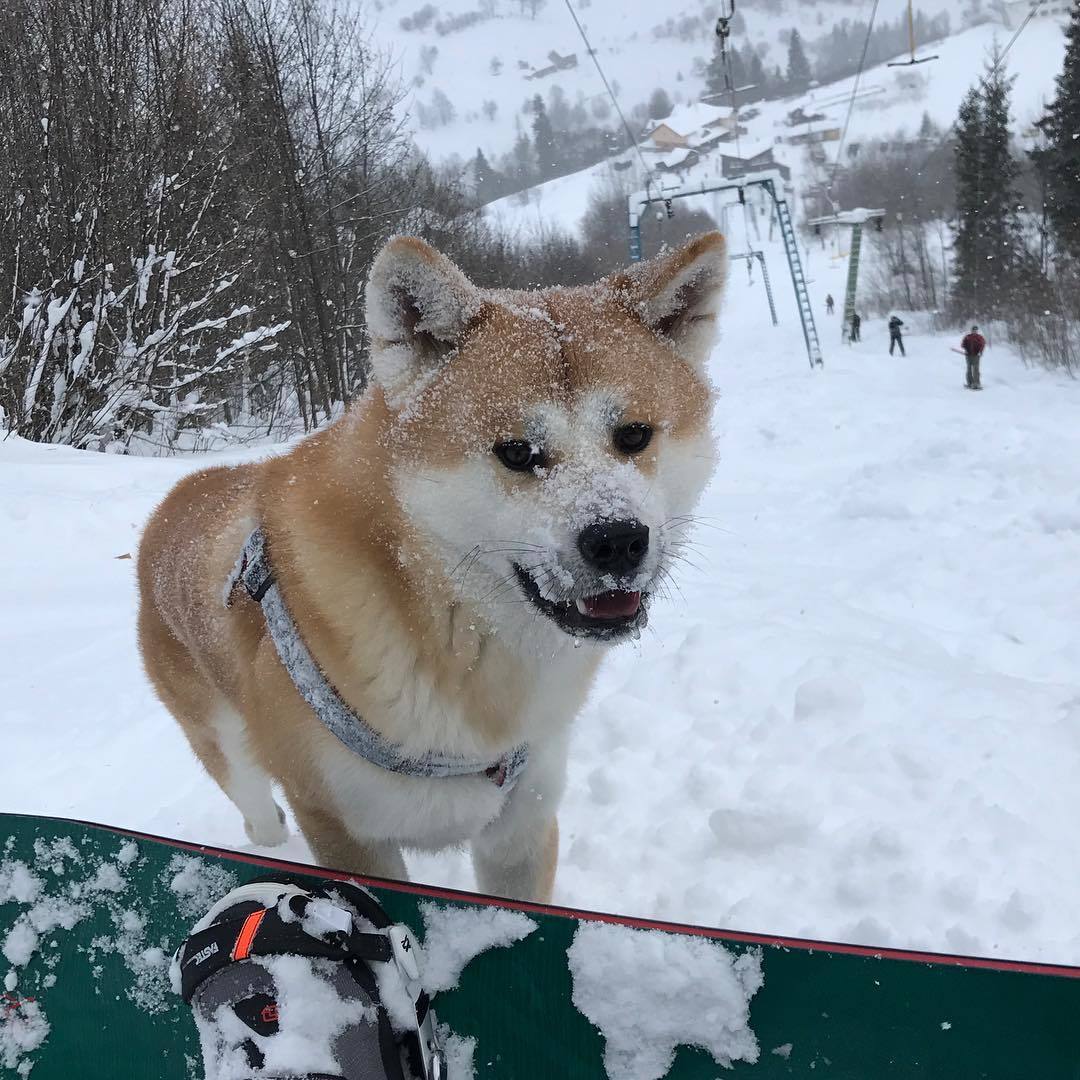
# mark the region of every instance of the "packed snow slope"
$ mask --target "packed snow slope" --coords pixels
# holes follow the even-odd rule
[[[1080,798],[1080,644],[1076,612],[1080,557],[1080,383],[1025,367],[1003,346],[993,343],[984,362],[984,393],[962,389],[962,361],[941,337],[912,333],[906,358],[887,356],[884,322],[866,320],[863,345],[841,347],[837,318],[821,319],[827,366],[811,372],[784,288],[779,329],[769,327],[761,288],[736,271],[714,360],[722,461],[702,506],[693,566],[680,569],[680,590],[657,605],[642,641],[613,651],[574,730],[556,899],[567,904],[751,930],[1080,963],[1079,863],[1073,856]],[[105,456],[7,439],[0,449],[0,809],[81,817],[249,851],[239,815],[207,778],[141,672],[134,639],[134,553],[143,521],[173,481],[208,458],[161,460]],[[459,886],[472,884],[464,853],[414,860],[417,877]],[[812,264],[814,298],[839,291],[843,267]],[[295,835],[279,854],[304,860],[307,848]]]

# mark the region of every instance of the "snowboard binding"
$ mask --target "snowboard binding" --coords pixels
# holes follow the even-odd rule
[[[206,913],[175,953],[172,969],[174,986],[193,1009],[201,1041],[207,1080],[221,1077],[272,1080],[446,1080],[446,1060],[437,1033],[437,1020],[422,985],[416,946],[409,928],[392,922],[369,892],[348,882],[311,890],[290,883],[262,880],[233,889]]]

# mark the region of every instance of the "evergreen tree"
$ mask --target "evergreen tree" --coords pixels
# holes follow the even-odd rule
[[[507,170],[512,174],[519,189],[533,184],[536,174],[536,162],[533,152],[533,147],[527,134],[523,131],[519,131],[510,155],[510,164]]]
[[[748,100],[761,100],[767,96],[769,88],[769,78],[763,62],[760,56],[756,51],[752,51],[751,59],[748,65],[748,81],[755,89],[747,95]]]
[[[1016,187],[1022,168],[1013,152],[1009,120],[1011,90],[1016,77],[1006,77],[995,49],[990,72],[983,84],[983,155],[985,188],[981,219],[986,242],[987,266],[980,299],[984,308],[992,313],[1004,311],[1021,289],[1027,262],[1020,217],[1022,199]]]
[[[657,88],[649,98],[648,107],[650,120],[665,120],[673,110],[673,104],[667,92],[661,88]]]
[[[489,163],[481,148],[478,148],[472,163],[472,171],[477,203],[481,205],[499,198],[505,187],[503,177]]]
[[[983,120],[981,99],[978,88],[972,87],[962,100],[956,122],[955,169],[957,212],[953,249],[953,270],[952,301],[957,317],[962,318],[977,314],[976,295],[983,263],[985,259],[980,212],[983,198],[982,151]]]
[[[705,76],[707,94],[711,99],[718,98],[727,93],[727,89],[724,56],[720,39],[716,38],[714,45],[714,53],[706,69]]]
[[[1040,126],[1047,136],[1047,146],[1040,161],[1045,177],[1047,214],[1061,248],[1080,263],[1080,7],[1075,5],[1066,32],[1067,44],[1063,71],[1057,78],[1057,94]]]
[[[760,99],[765,96],[765,85],[768,80],[762,62],[751,45],[744,54],[730,44],[727,50],[727,65],[725,66],[718,39],[714,56],[706,70],[706,83],[710,100],[715,104],[725,105],[730,103],[731,85],[736,89],[744,88],[737,96],[739,104]],[[729,71],[731,83],[726,80]]]
[[[532,127],[536,158],[541,178],[548,179],[556,174],[558,166],[556,139],[554,130],[541,95],[537,94],[533,100],[533,116]]]
[[[1030,260],[1024,246],[1020,217],[1020,199],[1015,185],[1021,168],[1012,151],[1009,129],[1009,102],[1013,80],[1004,75],[995,53],[981,87],[972,88],[964,98],[958,113],[955,170],[957,190],[957,222],[955,229],[952,303],[956,317],[963,319],[975,315],[1004,316],[1029,283]]]
[[[811,69],[798,31],[793,29],[788,42],[788,62],[786,78],[789,89],[795,91],[805,90],[810,84],[812,77]]]

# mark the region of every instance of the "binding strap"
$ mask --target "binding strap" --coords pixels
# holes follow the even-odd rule
[[[392,944],[384,934],[363,932],[353,928],[347,931],[331,930],[317,937],[305,930],[302,919],[310,902],[307,897],[293,897],[288,904],[296,920],[285,921],[277,908],[266,908],[254,902],[243,904],[231,916],[191,935],[184,944],[180,959],[181,991],[184,1001],[190,1003],[195,992],[204,981],[228,964],[259,956],[298,955],[342,961],[353,960],[388,962],[393,960]]]

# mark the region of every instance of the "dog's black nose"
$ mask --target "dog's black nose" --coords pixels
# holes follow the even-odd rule
[[[649,545],[649,528],[635,520],[598,522],[586,527],[579,535],[578,546],[583,556],[590,565],[603,572],[618,575],[630,573],[637,569],[647,553]]]

